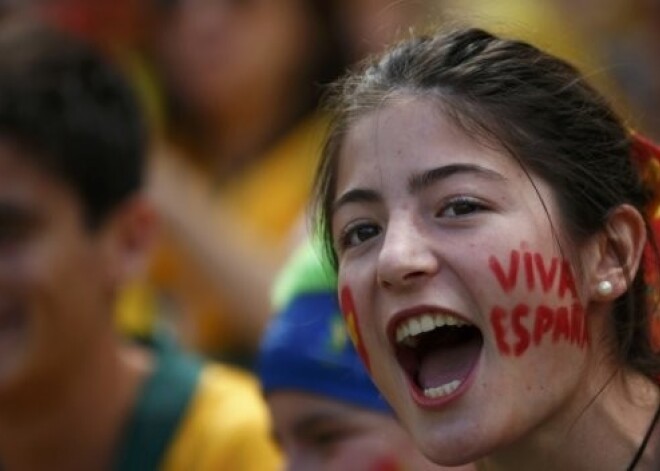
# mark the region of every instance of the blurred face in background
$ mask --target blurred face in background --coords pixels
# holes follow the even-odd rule
[[[414,447],[410,438],[394,417],[341,402],[325,397],[292,391],[277,391],[268,395],[267,400],[273,419],[275,435],[286,457],[288,471],[425,471],[444,469],[427,461]]]
[[[159,53],[172,83],[189,103],[198,109],[239,107],[242,102],[263,93],[283,93],[303,70],[310,50],[315,27],[303,2],[299,0],[179,0],[177,7],[173,8],[159,35]]]
[[[408,34],[410,28],[420,24],[425,20],[425,14],[431,11],[431,6],[429,0],[344,0],[342,24],[346,27],[347,36],[352,48],[352,60],[359,60],[371,54],[379,53],[395,41]]]
[[[30,163],[23,151],[0,138],[0,398],[6,392],[22,390],[41,394],[45,385],[64,384],[68,373],[75,370],[108,332],[112,332],[110,311],[114,284],[109,257],[113,255],[110,249],[114,236],[112,226],[105,226],[93,231],[87,227],[78,197],[68,186]]]

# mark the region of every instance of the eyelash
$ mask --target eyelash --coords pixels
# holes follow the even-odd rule
[[[380,234],[382,229],[373,223],[358,222],[349,225],[344,229],[340,235],[338,245],[340,250],[343,250],[347,248],[356,246]],[[359,241],[351,241],[352,237],[358,235],[360,230],[366,228],[371,229],[375,229],[375,235],[374,233],[366,239]]]
[[[479,200],[475,198],[466,196],[459,196],[452,198],[445,204],[444,204],[436,214],[436,217],[443,217],[444,212],[450,209],[456,210],[459,205],[468,205],[471,210],[465,213],[450,215],[444,215],[444,217],[457,218],[464,217],[474,213],[475,212],[479,212],[487,209],[487,206],[485,205]]]

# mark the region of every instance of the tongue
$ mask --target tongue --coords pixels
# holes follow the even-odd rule
[[[463,381],[467,376],[478,359],[481,349],[482,342],[476,335],[464,341],[450,346],[445,345],[431,349],[421,356],[420,360],[418,382],[423,389],[438,387],[456,380]]]

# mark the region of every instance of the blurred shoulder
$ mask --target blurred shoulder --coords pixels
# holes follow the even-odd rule
[[[208,364],[203,367],[196,390],[167,458],[163,470],[170,471],[188,469],[203,470],[220,469],[271,470],[278,469],[280,464],[280,456],[271,438],[271,429],[269,415],[258,384],[254,376],[249,373],[230,366],[218,364]]]

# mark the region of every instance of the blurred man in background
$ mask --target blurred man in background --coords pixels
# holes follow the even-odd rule
[[[278,468],[278,455],[269,440],[266,412],[255,384],[243,374],[220,366],[209,366],[166,345],[141,346],[124,341],[116,334],[113,321],[115,298],[124,282],[142,269],[152,237],[154,218],[141,191],[146,141],[140,110],[123,78],[91,48],[59,32],[24,18],[10,17],[0,24],[0,470],[183,470],[228,469],[261,471]]]

